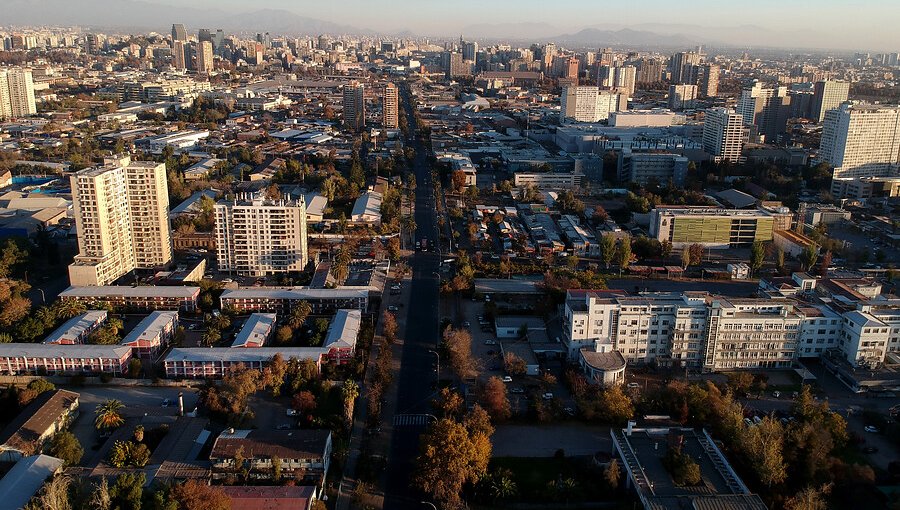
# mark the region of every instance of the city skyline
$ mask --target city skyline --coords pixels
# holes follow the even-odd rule
[[[692,9],[674,12],[658,0],[644,2],[639,12],[617,3],[568,0],[557,2],[551,11],[535,0],[482,4],[467,0],[454,4],[454,10],[433,2],[412,4],[405,0],[394,3],[388,16],[382,6],[354,0],[338,4],[310,3],[301,6],[282,0],[270,0],[248,9],[245,4],[231,0],[218,1],[194,0],[188,3],[165,0],[125,0],[112,7],[96,0],[28,2],[24,0],[12,0],[6,7],[6,18],[10,24],[75,24],[100,27],[138,27],[161,31],[173,20],[184,22],[191,28],[214,25],[233,30],[266,30],[289,33],[346,33],[449,37],[460,34],[475,38],[540,41],[549,40],[572,43],[625,45],[637,39],[644,45],[672,46],[694,44],[734,47],[764,47],[790,49],[871,50],[893,51],[900,43],[891,28],[890,21],[900,15],[900,7],[889,2],[870,2],[868,8],[849,10],[837,2],[792,2],[788,5],[770,0],[754,3],[754,9],[744,9],[739,5],[725,6],[707,1],[693,4]]]

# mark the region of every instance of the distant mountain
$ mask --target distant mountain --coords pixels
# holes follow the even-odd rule
[[[558,33],[560,29],[547,23],[535,22],[531,23],[527,22],[521,23],[500,23],[492,24],[488,23],[474,24],[464,27],[460,30],[460,34],[466,38],[475,39],[501,39],[532,40],[536,42],[540,40],[551,36]]]
[[[157,4],[141,0],[7,0],[2,0],[4,4],[2,17],[0,23],[19,25],[76,25],[107,28],[138,27],[160,31],[167,33],[172,23],[184,23],[192,32],[198,28],[221,28],[234,31],[265,31],[282,34],[367,33],[356,28],[302,16],[286,10],[272,9],[263,9],[235,14],[219,10]]]
[[[632,46],[636,47],[645,46],[689,46],[695,44],[699,41],[680,34],[661,34],[656,32],[637,30],[626,28],[615,30],[592,28],[587,28],[575,33],[551,37],[550,40],[570,45],[580,45],[596,47],[609,46]]]

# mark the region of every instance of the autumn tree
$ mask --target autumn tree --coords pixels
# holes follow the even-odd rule
[[[612,234],[601,235],[600,246],[601,258],[606,268],[608,269],[615,258],[616,252],[616,239]]]
[[[755,274],[762,266],[765,259],[765,244],[761,241],[754,241],[751,247],[751,251],[749,265],[751,270],[751,274]]]
[[[521,376],[526,374],[527,370],[527,363],[519,356],[512,352],[505,352],[503,359],[505,372],[510,375]]]
[[[462,379],[466,379],[475,375],[476,363],[471,350],[472,337],[468,330],[462,329],[448,328],[444,333],[444,346],[448,356],[450,365],[455,374]]]
[[[302,415],[307,415],[313,412],[316,408],[317,404],[315,396],[312,392],[304,390],[293,396],[292,403],[292,408]]]
[[[787,476],[786,465],[782,453],[783,449],[784,429],[780,422],[767,416],[759,423],[752,427],[745,427],[740,436],[740,442],[742,450],[746,456],[750,465],[762,484],[768,487],[779,484],[785,480]]]
[[[459,393],[449,388],[445,387],[438,392],[438,397],[431,403],[438,415],[442,417],[455,419],[460,417],[464,408],[465,403]]]
[[[702,244],[694,243],[689,246],[688,249],[690,257],[690,263],[695,266],[701,264],[705,248]]]
[[[230,510],[232,507],[231,499],[220,487],[212,486],[194,479],[190,479],[172,488],[170,494],[171,498],[178,503],[180,510]]]
[[[480,400],[488,414],[495,420],[500,421],[508,419],[511,415],[510,404],[508,397],[506,386],[499,377],[494,376],[489,378],[482,388]]]
[[[201,392],[201,401],[211,413],[220,415],[226,419],[229,423],[238,424],[246,411],[248,402],[251,395],[260,389],[260,384],[262,376],[259,370],[247,368],[243,366],[233,366],[228,368],[219,385],[207,385]]]
[[[382,329],[384,337],[390,342],[394,342],[397,338],[398,326],[395,315],[389,311],[385,311],[383,315],[382,324]]]

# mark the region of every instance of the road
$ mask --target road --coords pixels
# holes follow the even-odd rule
[[[436,275],[439,268],[440,256],[432,252],[417,252],[411,259],[412,276],[405,337],[398,380],[397,414],[418,414],[431,412],[432,386],[423,382],[433,380],[432,364],[434,356],[428,351],[437,347],[439,334],[439,279]],[[398,426],[393,429],[392,440],[387,469],[388,475],[384,506],[388,509],[421,509],[420,498],[411,498],[410,477],[418,450],[419,436],[424,430],[424,426]],[[416,151],[414,166],[417,185],[415,203],[416,240],[428,239],[430,246],[437,247],[439,238],[433,189],[430,172],[427,162],[426,147],[416,139],[411,145]],[[408,90],[404,85],[401,89],[410,132],[415,134],[416,126],[410,105],[411,99]]]

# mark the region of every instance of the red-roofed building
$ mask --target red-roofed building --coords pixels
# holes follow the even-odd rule
[[[309,510],[316,497],[316,488],[312,486],[223,486],[219,488],[231,499],[231,510]]]

